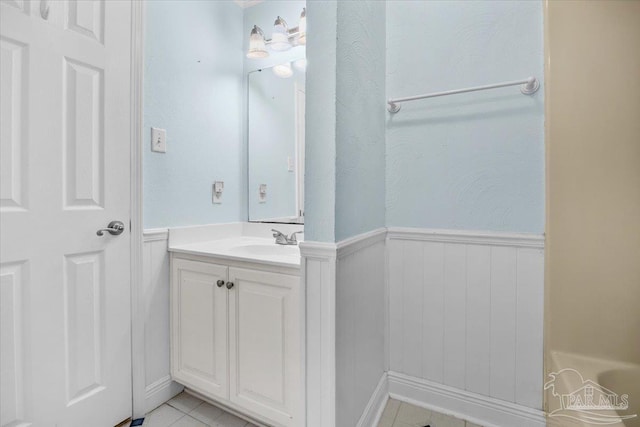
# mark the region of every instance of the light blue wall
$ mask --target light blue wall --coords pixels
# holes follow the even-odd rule
[[[306,103],[305,154],[305,241],[335,242],[335,235],[336,129],[336,56],[337,2],[310,1],[307,7],[307,25],[308,29],[307,46]]]
[[[314,241],[335,242],[385,225],[385,160],[385,117],[384,102],[385,70],[385,2],[370,1],[308,2],[307,86],[305,206],[305,239]]]
[[[336,225],[335,237],[337,241],[385,226],[385,35],[385,3],[380,1],[338,2],[338,16],[336,111],[337,128],[336,139],[337,158],[336,173]]]
[[[387,120],[387,224],[391,226],[508,231],[542,233],[544,229],[544,137],[543,88],[531,97],[520,94],[518,87],[411,102],[403,105],[402,110]],[[387,9],[387,97],[399,97],[525,78],[533,74],[543,82],[543,2],[505,2],[483,1],[474,2],[436,1],[422,2],[388,1]]]
[[[146,4],[145,32],[144,167],[144,228],[179,226],[246,220],[246,164],[242,148],[243,26],[243,10],[231,1],[151,1]],[[167,154],[151,153],[149,135],[151,126],[167,129]],[[217,179],[225,182],[222,205],[212,205],[211,185]]]

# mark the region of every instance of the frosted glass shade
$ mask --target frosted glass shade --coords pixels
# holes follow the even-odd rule
[[[266,48],[264,38],[261,34],[255,33],[252,32],[251,37],[250,35],[249,49],[246,56],[249,58],[264,58],[270,56]]]
[[[270,45],[271,49],[275,51],[284,51],[288,50],[292,48],[291,42],[289,41],[289,37],[287,25],[285,21],[279,16],[278,16],[275,22]]]
[[[288,78],[292,76],[293,75],[293,71],[291,65],[291,63],[287,62],[286,63],[275,65],[272,69],[275,75],[282,78]]]

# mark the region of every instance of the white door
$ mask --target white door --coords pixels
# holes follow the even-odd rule
[[[214,395],[228,400],[228,347],[227,343],[228,311],[227,267],[213,264],[181,259],[172,259],[171,295],[171,371],[174,379],[204,393]]]
[[[110,427],[131,416],[130,249],[129,217],[130,177],[130,1],[50,1],[4,0],[0,3],[1,162],[0,198],[1,354],[0,426]],[[95,232],[115,219],[125,223],[124,232],[117,237],[108,233],[100,238]]]
[[[285,426],[300,425],[299,415],[301,391],[300,330],[299,277],[237,268],[229,268],[229,281],[234,284],[229,293],[230,367],[230,398],[232,402]]]

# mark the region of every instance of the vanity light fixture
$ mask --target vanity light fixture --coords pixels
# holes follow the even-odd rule
[[[274,51],[285,51],[290,49],[296,45],[306,45],[306,8],[303,8],[300,17],[299,26],[292,28],[288,28],[286,21],[278,15],[275,21],[271,39],[265,39],[264,33],[261,28],[256,25],[252,28],[250,35],[249,49],[246,56],[249,58],[264,58],[270,56],[267,50],[267,46]]]
[[[286,63],[279,64],[272,67],[272,69],[275,75],[282,78],[288,78],[292,76],[293,75],[293,71],[290,62],[284,62]]]

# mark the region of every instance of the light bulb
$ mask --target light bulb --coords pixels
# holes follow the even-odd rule
[[[272,70],[276,76],[283,78],[288,78],[292,76],[293,74],[293,69],[292,71],[291,63],[287,62],[286,63],[275,65],[272,69]]]

